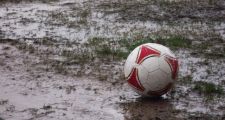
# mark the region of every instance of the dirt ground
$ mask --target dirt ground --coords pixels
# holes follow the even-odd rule
[[[225,120],[225,114],[225,35],[225,2],[222,0],[201,0],[197,1],[191,0],[132,0],[128,1],[120,0],[51,0],[47,1],[39,0],[32,1],[28,0],[17,1],[17,0],[1,1],[0,12],[0,120],[87,120],[91,119],[96,120],[184,120],[188,119],[199,120]],[[173,89],[168,93],[159,98],[143,98],[130,89],[125,80],[123,73],[123,67],[128,51],[141,40],[149,42],[150,38],[154,43],[159,41],[163,44],[171,48],[179,59],[180,68],[179,75],[177,82]]]

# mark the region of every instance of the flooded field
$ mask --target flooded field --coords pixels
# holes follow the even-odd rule
[[[200,120],[225,120],[225,74],[225,0],[132,0],[128,1],[122,0],[45,0],[4,0],[0,2],[0,100],[0,120],[106,120],[182,120],[187,119]],[[123,72],[124,63],[128,54],[137,46],[147,42],[153,42],[162,44],[172,49],[179,59],[180,68],[177,82],[173,89],[168,93],[160,98],[143,98],[131,90],[126,83]]]

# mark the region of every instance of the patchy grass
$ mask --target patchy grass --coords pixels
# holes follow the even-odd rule
[[[108,46],[102,46],[102,48],[96,49],[96,52],[98,56],[105,56],[103,57],[108,56],[110,56],[114,59],[112,60],[117,59],[124,59],[128,56],[128,52],[123,51],[120,49],[115,49],[111,48]]]
[[[51,38],[47,37],[43,37],[43,38],[35,40],[34,43],[36,44],[49,46],[55,45],[53,44],[57,42],[57,41]]]
[[[107,56],[114,54],[114,51],[108,46],[105,45],[100,48],[96,48],[96,50],[95,50],[98,55]]]
[[[35,48],[33,45],[29,45],[25,43],[20,42],[22,43],[17,44],[17,48],[24,51],[28,51],[30,53],[34,53],[36,49]]]
[[[90,38],[88,41],[88,43],[92,48],[93,46],[96,47],[103,45],[108,44],[109,40],[108,38],[98,37],[92,37],[94,38]]]
[[[129,52],[130,52],[136,48],[137,46],[147,43],[151,43],[155,42],[153,39],[149,38],[142,38],[144,39],[136,40],[122,39],[120,42],[122,45],[123,46],[127,48]]]
[[[203,40],[197,43],[198,44],[193,44],[191,47],[191,48],[194,52],[193,51],[193,55],[200,55],[208,59],[216,59],[225,58],[225,48],[223,39],[219,37],[214,37],[216,38],[210,38],[207,40]]]
[[[119,59],[123,59],[127,57],[128,53],[128,51],[127,50],[123,50],[121,45],[120,45],[118,41],[109,39],[107,38],[97,37],[95,37],[91,39],[88,42],[89,46],[94,50],[94,52],[97,56],[98,57],[111,57],[114,59],[112,60]]]
[[[193,48],[196,49],[201,50],[205,50],[212,46],[209,42],[201,42],[203,43],[196,45],[198,46],[194,45],[193,44]]]
[[[191,44],[191,41],[188,40],[181,36],[170,36],[168,37],[164,37],[166,38],[160,37],[148,37],[137,40],[130,40],[122,39],[120,43],[126,47],[129,51],[131,51],[137,47],[138,46],[145,43],[158,43],[173,49],[184,48],[190,48]]]
[[[120,19],[117,20],[124,21],[154,21],[159,23],[164,22],[168,23],[169,24],[181,24],[181,27],[184,23],[180,21],[184,21],[183,18],[189,18],[189,21],[194,22],[217,21],[219,22],[224,20],[224,14],[216,14],[218,10],[223,10],[225,6],[221,5],[221,0],[197,0],[199,1],[193,0],[147,0],[137,1],[131,0],[133,1],[118,1],[113,4],[110,2],[104,2],[98,6],[100,7],[98,8],[103,9],[102,11],[106,14],[112,14],[116,13],[120,15]],[[153,5],[159,8],[160,8],[157,12],[151,7]],[[192,14],[190,14],[190,9],[191,11]],[[210,13],[211,14],[206,14],[206,13]]]
[[[92,52],[87,49],[89,48],[83,48],[83,49],[80,47],[79,47],[75,50],[66,50],[66,49],[62,51],[63,52],[59,55],[66,57],[68,60],[68,62],[70,62],[76,63],[77,60],[77,63],[83,63],[88,62],[93,60],[94,58],[93,54],[91,53]]]
[[[85,18],[89,16],[91,11],[88,9],[84,9],[86,10],[82,10],[78,15],[79,15],[83,18]]]
[[[220,95],[224,94],[224,92],[223,87],[219,85],[214,85],[216,84],[200,81],[196,82],[194,82],[194,85],[193,90],[195,90],[199,92],[200,94],[204,94],[208,95],[211,94],[209,95],[216,94]]]
[[[160,44],[162,44],[169,47],[173,49],[184,48],[190,48],[191,44],[191,42],[183,37],[181,36],[170,36],[172,37],[159,39],[156,41]]]
[[[120,49],[117,49],[115,52],[115,56],[118,58],[126,59],[129,54],[127,51],[124,51]]]
[[[125,59],[129,54],[132,51],[137,47],[140,45],[147,43],[157,43],[162,44],[173,49],[184,48],[188,48],[191,46],[191,42],[188,40],[180,36],[173,36],[165,38],[159,37],[138,37],[138,40],[135,36],[134,39],[128,39],[124,38],[117,40],[109,39],[111,38],[95,37],[91,38],[88,42],[89,46],[93,49],[98,56],[99,57],[112,57],[118,59]]]
[[[88,21],[87,18],[90,14],[91,11],[87,9],[83,10],[77,14],[79,15],[77,16],[80,16],[80,19],[76,22],[79,24],[83,25],[87,25]]]
[[[211,59],[225,58],[225,53],[218,53],[214,52],[216,53],[204,53],[205,57]]]
[[[80,8],[78,12],[78,10],[70,11],[71,12],[58,11],[53,11],[49,13],[49,16],[47,20],[49,24],[55,25],[58,26],[66,26],[70,28],[80,28],[82,26],[86,26],[88,23],[88,19],[87,21],[88,16],[90,16],[91,11],[88,9],[80,10]],[[70,19],[71,16],[77,19]]]
[[[79,24],[86,25],[88,21],[87,20],[87,19],[82,18],[78,20],[77,23]],[[75,24],[74,26],[76,27]],[[70,26],[71,28],[71,25]]]
[[[11,39],[0,39],[0,43],[6,43],[11,41]]]
[[[12,39],[0,39],[0,43],[10,43],[11,45],[15,45],[19,50],[28,51],[30,53],[34,53],[36,49],[33,45],[30,45],[24,42],[18,41],[20,40]]]
[[[53,65],[53,67],[57,73],[64,74],[62,75],[67,75],[68,74],[68,70],[66,66],[67,65],[62,64],[64,63],[58,63],[60,64]]]
[[[48,14],[48,18],[46,19],[50,25],[63,26],[66,24],[64,23],[69,23],[70,22],[68,16],[69,15],[64,12],[58,11],[53,11],[49,13]]]
[[[10,43],[12,45],[18,44],[19,43],[18,40],[10,39],[0,39],[0,43]]]

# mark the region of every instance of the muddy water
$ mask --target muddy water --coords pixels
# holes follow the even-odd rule
[[[55,43],[52,45],[45,45],[35,46],[39,51],[29,54],[30,49],[22,50],[17,50],[16,45],[9,42],[0,44],[0,118],[9,120],[36,119],[73,119],[77,120],[98,119],[110,120],[155,119],[159,120],[170,119],[224,119],[225,110],[224,97],[215,95],[212,100],[207,95],[201,94],[193,90],[195,81],[204,81],[225,87],[225,60],[223,54],[225,54],[224,47],[225,36],[224,29],[225,3],[221,0],[216,1],[170,0],[149,1],[143,0],[120,1],[94,0],[61,0],[57,1],[43,2],[39,1],[29,2],[25,1],[20,3],[6,2],[0,5],[0,35],[1,39],[26,40],[26,44],[33,45],[38,39],[49,38]],[[46,62],[66,61],[66,58],[61,57],[59,52],[65,49],[71,49],[60,44],[67,42],[73,44],[82,44],[94,37],[98,37],[114,39],[127,38],[142,38],[148,36],[165,36],[170,34],[183,36],[189,39],[194,47],[174,50],[180,61],[180,73],[178,82],[174,89],[169,93],[161,98],[155,99],[150,99],[142,98],[131,90],[127,85],[122,76],[124,60],[111,62],[99,59],[89,63],[82,63],[82,65],[70,65],[69,74],[63,75],[53,70],[45,70],[50,67],[43,63],[49,59],[51,60]],[[203,43],[207,43],[204,49],[199,47]],[[70,48],[78,53],[80,49]]]
[[[181,11],[175,10],[168,8],[159,8],[162,7],[159,3],[151,3],[144,5],[139,2],[132,1],[127,3],[122,1],[123,2],[95,1],[74,1],[70,1],[50,2],[49,4],[45,4],[37,2],[33,3],[28,3],[14,4],[10,3],[2,5],[0,9],[1,17],[1,32],[5,37],[16,38],[35,38],[50,37],[57,38],[61,40],[66,40],[84,42],[89,38],[98,36],[103,37],[111,37],[115,38],[120,37],[133,37],[140,34],[145,36],[157,33],[158,34],[175,34],[173,33],[184,35],[191,38],[197,38],[203,35],[211,37],[209,33],[213,35],[217,33],[223,36],[224,22],[222,17],[224,13],[222,5],[221,11],[218,7],[218,16],[213,16],[211,17],[219,19],[208,23],[207,19],[199,19],[204,17],[204,12],[197,13],[200,16],[189,20],[189,13],[176,13],[178,14],[182,14],[184,18],[178,18],[170,16],[170,17],[176,20],[170,21],[166,21],[169,19],[164,15],[156,14],[155,16],[152,12],[157,13],[161,13],[173,11],[175,12],[187,12],[188,8],[181,9]],[[199,7],[203,10],[213,6],[204,5]],[[148,12],[154,15],[149,18]],[[181,3],[176,6],[171,7],[180,7],[178,6],[186,3]],[[163,20],[154,20],[158,17]],[[167,3],[169,7],[173,3]],[[197,12],[198,7],[193,10]],[[149,12],[148,10],[155,10]],[[144,13],[143,15],[138,13]],[[216,28],[212,27],[216,25]]]
[[[37,57],[27,55],[23,53],[17,51],[17,49],[12,46],[8,45],[1,45],[1,58],[3,66],[1,68],[1,93],[0,91],[1,99],[1,110],[0,114],[2,118],[11,120],[18,119],[16,120],[23,119],[80,119],[78,120],[87,119],[123,119],[123,116],[120,109],[119,110],[120,95],[130,96],[126,98],[132,99],[137,98],[129,90],[126,85],[116,86],[112,87],[111,83],[105,82],[100,82],[94,79],[86,78],[69,77],[60,75],[50,72],[46,72],[36,66],[39,61]],[[9,50],[3,50],[6,46]]]

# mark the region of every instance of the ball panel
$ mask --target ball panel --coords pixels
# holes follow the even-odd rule
[[[140,82],[144,88],[148,88],[149,87],[146,83],[148,79],[148,74],[149,74],[147,70],[148,69],[146,69],[141,65],[139,66],[138,67],[138,77]]]
[[[161,56],[159,59],[159,69],[168,74],[171,75],[172,73],[170,66],[166,60],[165,61],[165,56]]]
[[[149,73],[148,78],[148,84],[151,91],[157,91],[161,90],[166,87],[169,83],[173,83],[172,82],[170,78],[171,77],[167,77],[169,76],[163,72],[162,71],[158,69],[159,70],[154,71]]]
[[[171,83],[170,83],[163,88],[163,89],[156,91],[150,91],[152,90],[147,91],[147,93],[146,94],[150,96],[160,96],[164,94],[170,90],[172,88],[173,84]]]
[[[178,60],[177,59],[167,55],[165,56],[165,60],[168,64],[170,66],[172,77],[175,81],[176,78],[178,73]]]
[[[129,85],[135,89],[140,91],[144,91],[145,89],[142,85],[139,79],[138,74],[138,69],[136,68],[135,67],[132,71],[130,77],[129,75],[127,82],[128,80]]]
[[[149,72],[155,71],[155,70],[159,68],[159,57],[151,57],[147,58],[142,62],[140,66],[142,66]]]
[[[146,45],[142,45],[141,47],[140,45],[140,50],[138,58],[136,62],[138,63],[136,64],[141,64],[144,60],[151,56],[160,56],[160,51],[157,50],[150,47]]]
[[[147,45],[155,49],[160,51],[161,53],[161,55],[167,54],[173,57],[175,57],[175,56],[170,49],[162,45],[155,43],[148,43],[144,45]]]
[[[134,49],[129,55],[125,63],[124,69],[125,77],[127,78],[130,74],[134,66],[136,66],[136,60],[138,56],[138,53],[140,48],[138,47]]]

